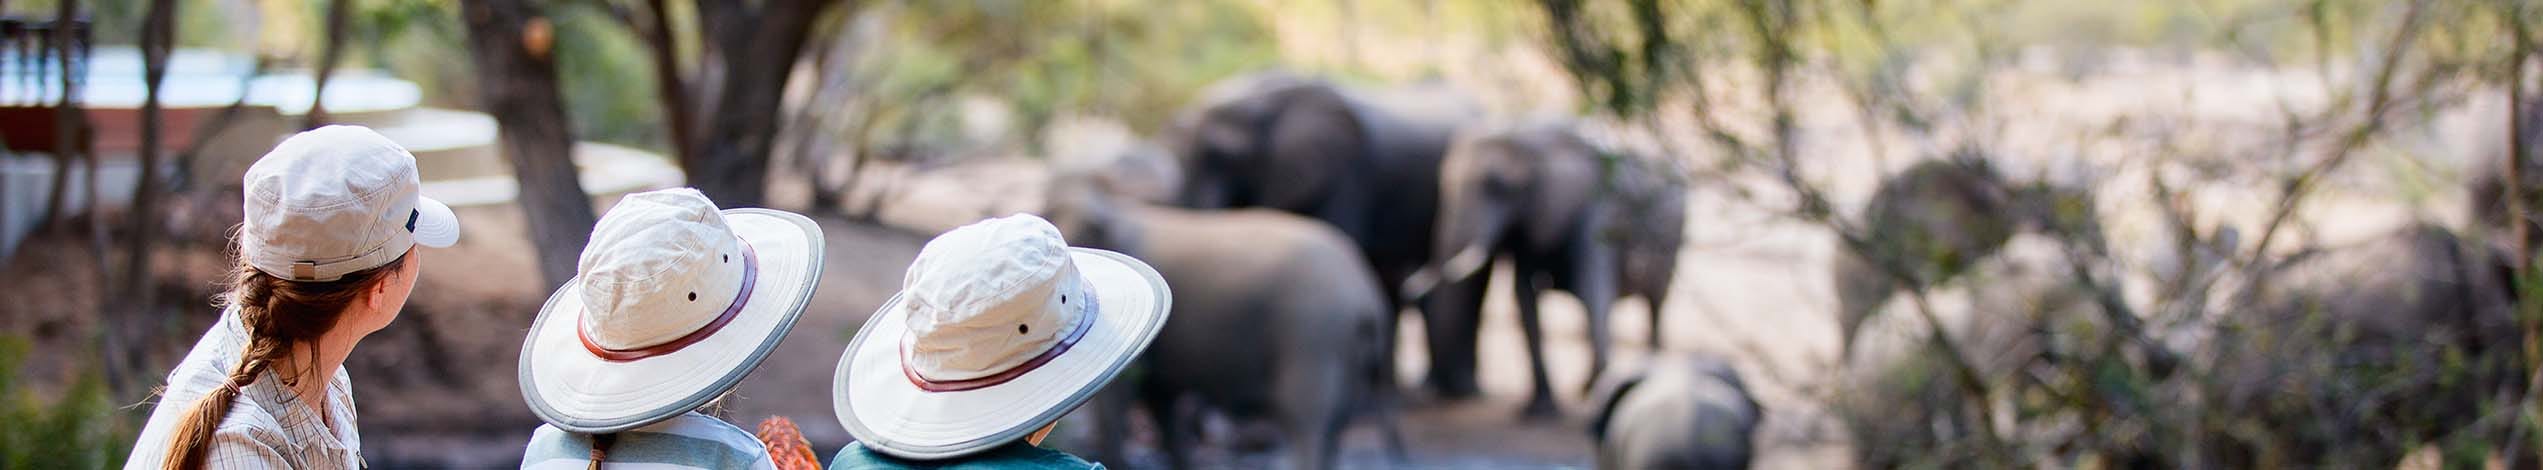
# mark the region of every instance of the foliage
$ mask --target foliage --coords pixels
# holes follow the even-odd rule
[[[656,96],[656,84],[647,50],[634,31],[591,2],[554,5],[548,10],[557,32],[554,53],[559,81],[558,88],[574,121],[573,129],[578,139],[617,143],[645,148],[666,149],[668,144],[661,126],[663,114]]]
[[[869,100],[883,107],[875,112],[881,128],[915,130],[895,135],[945,135],[958,118],[939,114],[954,109],[949,98],[966,95],[1001,97],[1015,112],[1018,135],[1037,135],[1039,129],[1064,112],[1114,116],[1139,128],[1154,129],[1203,87],[1219,78],[1272,65],[1276,59],[1267,28],[1250,8],[1230,0],[1172,2],[972,0],[941,2],[911,2],[893,7],[870,7],[869,13],[883,15],[887,30],[857,68]],[[888,109],[906,103],[909,109]]]
[[[2070,79],[2090,76],[2119,49],[2185,56],[2216,50],[2255,68],[2310,70],[2331,95],[2320,104],[2278,109],[2286,134],[2239,163],[2267,157],[2299,163],[2270,176],[2279,192],[2256,244],[2244,246],[2182,214],[2170,213],[2182,248],[2221,243],[2227,268],[2183,281],[2201,286],[2231,277],[2244,291],[2266,291],[2283,260],[2271,244],[2319,182],[2393,131],[2385,122],[2430,114],[2509,84],[2528,86],[2518,75],[2538,12],[2536,2],[2301,0],[2098,2],[1771,0],[1668,2],[1641,0],[1540,0],[1547,22],[1544,39],[1574,78],[1588,106],[1635,123],[1689,116],[1720,157],[1694,177],[1730,182],[1756,171],[1796,196],[1777,211],[1828,228],[1858,254],[1877,247],[1860,222],[1838,214],[1795,150],[1827,132],[1799,132],[1793,102],[1803,88],[1836,90],[1867,137],[1898,129],[1931,147],[1993,146],[1987,131],[2018,115],[1989,107],[1999,72],[2036,57],[2054,58]],[[1925,303],[1923,288],[1905,281],[1924,326],[1923,343],[1892,371],[1922,378],[1868,390],[1873,403],[1915,402],[1933,415],[1882,428],[1880,407],[1854,426],[1858,456],[1882,465],[1951,467],[2079,464],[2185,466],[2290,464],[2400,453],[2420,444],[2439,443],[2452,463],[2477,462],[2486,448],[2530,458],[2536,448],[2534,386],[2491,388],[2531,368],[2539,353],[2534,302],[2525,302],[2523,350],[2494,342],[2468,349],[2387,351],[2329,334],[2346,328],[2335,324],[2253,342],[2272,347],[2259,369],[2284,390],[2263,403],[2228,401],[2221,390],[2238,375],[2207,360],[2175,361],[2171,355],[2222,353],[2166,347],[2142,322],[2216,338],[2241,338],[2230,324],[2204,318],[2211,305],[2230,311],[2270,308],[2203,287],[2169,287],[2161,298],[2130,301],[2115,278],[2095,271],[2119,262],[2093,250],[2073,250],[2074,280],[2095,301],[2098,325],[2077,333],[2095,347],[2024,357],[2011,375],[1995,359],[2002,345],[1949,328]],[[2427,402],[2480,411],[2474,419],[2386,403]],[[1881,266],[1893,276],[1912,281],[1916,266]],[[2158,166],[2173,156],[2153,155],[2135,160]]]
[[[24,338],[0,335],[0,423],[9,423],[0,427],[0,468],[36,468],[59,469],[121,467],[134,438],[108,397],[100,372],[92,368],[79,368],[81,376],[57,397],[46,399],[21,384],[30,347]]]
[[[81,0],[82,13],[95,24],[94,39],[100,44],[134,45],[139,42],[141,23],[149,0]],[[178,47],[230,47],[231,34],[235,33],[232,22],[238,18],[220,10],[222,0],[181,0],[179,10],[198,13],[177,17]],[[0,14],[45,19],[54,18],[61,0],[18,0],[7,2]]]

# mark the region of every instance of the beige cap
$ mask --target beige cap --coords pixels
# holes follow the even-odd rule
[[[1021,214],[962,226],[930,241],[909,268],[902,292],[884,304],[859,331],[843,357],[835,380],[834,406],[844,427],[860,442],[881,453],[911,459],[939,459],[975,453],[1020,438],[1080,405],[1129,365],[1162,330],[1172,298],[1166,284],[1151,267],[1128,256],[1107,251],[1067,247],[1056,228],[1039,217]]]
[[[302,132],[286,139],[248,168],[244,180],[244,219],[239,238],[243,260],[268,275],[299,281],[333,281],[349,273],[382,266],[399,258],[415,245],[447,248],[459,237],[459,223],[446,205],[420,195],[420,185],[413,156],[385,137],[365,127],[337,125]]]
[[[600,219],[578,265],[578,276],[552,293],[524,343],[518,378],[526,401],[542,420],[571,432],[607,433],[640,427],[693,410],[729,389],[761,363],[797,321],[820,277],[823,239],[816,224],[800,215],[765,209],[720,209],[693,188],[675,188],[627,195]]]

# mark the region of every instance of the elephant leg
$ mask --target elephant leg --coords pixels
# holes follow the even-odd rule
[[[1879,267],[1841,246],[1836,254],[1837,261],[1832,267],[1838,303],[1840,334],[1840,363],[1850,361],[1853,347],[1864,323],[1877,312],[1898,287],[1894,280]]]
[[[1638,283],[1641,297],[1646,300],[1649,319],[1648,343],[1651,351],[1656,352],[1665,350],[1663,339],[1665,337],[1662,318],[1668,295],[1670,282],[1673,276],[1664,275],[1655,280],[1642,280]]]
[[[1377,414],[1376,418],[1390,462],[1396,465],[1402,465],[1409,462],[1408,449],[1399,425],[1400,414],[1392,407]]]
[[[1602,378],[1610,363],[1610,347],[1613,341],[1610,320],[1610,310],[1618,294],[1617,253],[1613,246],[1595,241],[1595,237],[1583,237],[1585,241],[1576,243],[1572,249],[1570,272],[1565,289],[1573,294],[1582,302],[1587,323],[1592,358],[1590,372],[1582,384],[1581,390],[1584,395]],[[1659,326],[1655,318],[1652,328],[1656,335]]]
[[[1189,459],[1189,449],[1192,442],[1190,417],[1178,405],[1177,395],[1159,390],[1149,389],[1143,398],[1145,407],[1149,409],[1156,433],[1159,438],[1159,445],[1167,456],[1169,468],[1179,469],[1192,468]]]
[[[1523,412],[1523,417],[1533,420],[1555,418],[1558,411],[1554,404],[1543,344],[1543,330],[1538,303],[1540,290],[1544,281],[1539,278],[1542,271],[1532,268],[1531,263],[1522,261],[1514,272],[1514,289],[1526,349],[1530,357],[1530,368],[1532,379],[1531,395]]]
[[[1300,469],[1335,469],[1339,453],[1339,439],[1347,423],[1349,404],[1337,402],[1323,403],[1324,409],[1293,410],[1283,424],[1286,429],[1288,467]]]
[[[1442,398],[1455,399],[1470,398],[1481,394],[1476,377],[1476,348],[1483,298],[1493,272],[1487,268],[1464,280],[1448,284],[1430,294],[1427,306],[1423,310],[1430,362],[1427,374],[1430,387]]]
[[[1662,321],[1662,301],[1666,294],[1654,293],[1643,296],[1647,299],[1649,323],[1647,343],[1651,351],[1656,352],[1666,350],[1663,343],[1664,331]]]
[[[1408,460],[1406,443],[1399,425],[1401,405],[1399,400],[1377,400],[1374,404],[1359,407],[1359,413],[1374,421],[1377,426],[1391,464],[1399,466],[1405,464]],[[1346,416],[1346,424],[1350,417]]]

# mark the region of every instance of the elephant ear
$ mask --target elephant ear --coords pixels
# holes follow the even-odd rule
[[[1259,205],[1305,213],[1315,213],[1322,203],[1335,192],[1364,189],[1341,179],[1363,175],[1373,142],[1352,102],[1337,89],[1328,85],[1296,87],[1279,94],[1281,106],[1266,120],[1255,149],[1262,150],[1247,163],[1254,172],[1253,180],[1260,183],[1254,194]]]

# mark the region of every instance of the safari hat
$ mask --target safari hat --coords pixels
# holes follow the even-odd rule
[[[766,209],[719,209],[694,189],[676,188],[627,195],[600,219],[578,263],[577,276],[558,288],[543,306],[526,339],[517,371],[525,401],[540,419],[567,432],[612,433],[644,426],[696,409],[730,389],[761,362],[794,325],[820,278],[824,241],[816,224],[801,215]]]
[[[457,219],[446,205],[422,195],[413,155],[370,128],[337,125],[306,131],[290,136],[250,166],[244,177],[243,222],[238,236],[242,260],[265,274],[293,281],[334,281],[350,273],[383,266],[400,258],[414,246],[447,247],[455,243],[460,233]]]
[[[891,456],[912,459],[945,459],[984,451],[1022,438],[1079,406],[1127,367],[1160,332],[1172,301],[1166,282],[1148,265],[1118,252],[1067,247],[1054,225],[1035,216],[1019,214],[958,227],[928,242],[906,273],[903,289],[869,318],[845,352],[835,375],[833,402],[839,421],[863,446]]]

